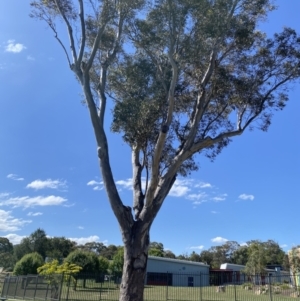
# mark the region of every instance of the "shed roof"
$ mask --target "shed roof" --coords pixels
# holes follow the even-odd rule
[[[209,267],[210,266],[206,264],[201,262],[197,262],[185,260],[177,259],[162,257],[152,256],[148,256],[148,259],[151,259],[159,261],[171,262],[176,263],[180,263],[190,265],[205,267]]]

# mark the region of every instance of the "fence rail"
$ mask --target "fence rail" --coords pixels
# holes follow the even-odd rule
[[[181,274],[167,272],[169,273],[148,273],[145,281],[144,298],[145,301],[165,301],[169,300],[180,301],[259,301],[275,301],[294,300],[295,297],[299,297],[300,288],[298,287],[299,281],[298,276],[292,275],[255,275],[250,277],[245,275],[243,277],[235,275],[229,277],[223,274],[218,275],[214,274]],[[88,274],[79,274],[75,276],[59,274],[46,277],[37,275],[17,276],[8,276],[4,278],[3,286],[1,296],[6,298],[28,300],[74,301],[99,301],[104,300],[117,301],[119,298],[119,287],[120,279],[112,275]]]

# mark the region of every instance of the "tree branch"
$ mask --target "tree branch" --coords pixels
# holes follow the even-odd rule
[[[82,61],[83,56],[85,47],[86,39],[85,21],[84,18],[84,9],[83,0],[78,0],[80,8],[79,14],[81,29],[81,40],[79,53],[78,58],[78,63],[79,65]]]
[[[58,2],[58,0],[54,0],[56,4],[57,8],[63,19],[67,27],[70,43],[71,51],[73,59],[74,64],[77,65],[77,56],[74,39],[73,34],[73,30],[66,16],[62,10]]]
[[[133,194],[134,198],[133,203],[133,207],[135,214],[135,219],[137,220],[142,209],[144,205],[144,196],[142,192],[142,190],[141,177],[143,168],[140,163],[140,157],[139,159],[140,150],[138,147],[134,147],[132,151],[132,157],[133,177]]]

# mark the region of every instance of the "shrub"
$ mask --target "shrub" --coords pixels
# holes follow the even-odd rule
[[[44,262],[43,258],[39,253],[35,252],[34,253],[30,253],[23,256],[15,265],[13,273],[16,275],[22,275],[33,274],[37,274],[37,268],[38,268],[44,264]]]

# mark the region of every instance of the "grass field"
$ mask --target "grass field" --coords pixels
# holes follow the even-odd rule
[[[277,289],[275,291],[275,286],[270,288],[273,289],[271,296],[269,292],[259,295],[256,294],[258,287],[251,290],[245,290],[242,285],[227,285],[225,291],[217,293],[217,287],[209,286],[211,287],[180,287],[168,286],[170,287],[162,286],[145,286],[144,295],[144,300],[149,301],[162,301],[166,300],[183,301],[258,301],[274,301],[295,300],[295,297],[290,296],[296,292],[293,288]],[[112,284],[99,284],[84,288],[79,286],[76,291],[71,288],[64,286],[61,295],[61,301],[78,301],[80,300],[85,301],[114,300],[118,300],[119,296],[119,289],[115,284],[111,283]]]

